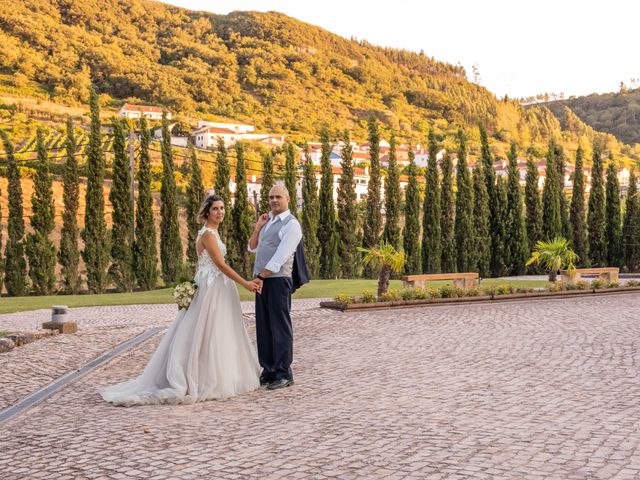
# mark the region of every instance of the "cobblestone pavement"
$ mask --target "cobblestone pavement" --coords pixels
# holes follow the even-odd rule
[[[173,318],[177,310],[175,305],[136,305],[78,308],[70,309],[69,320],[78,322],[79,332],[74,335],[60,335],[48,338],[16,348],[9,352],[0,355],[0,410],[6,408],[27,395],[43,387],[68,372],[72,371],[125,341],[156,325],[167,325]],[[11,314],[0,315],[0,330],[17,331],[39,329],[43,322],[50,320],[51,310],[38,310]],[[293,301],[293,309],[300,312],[318,307],[318,299],[304,299]],[[254,302],[241,302],[247,321],[254,313]],[[246,325],[252,329],[253,321]]]
[[[64,479],[357,478],[500,479],[638,479],[640,470],[640,295],[628,295],[493,304],[446,306],[345,314],[315,309],[299,309],[295,314],[295,386],[274,392],[261,389],[230,400],[185,406],[154,406],[119,408],[102,402],[96,390],[139,373],[159,341],[160,334],[58,392],[43,403],[0,426],[0,479]],[[124,308],[130,321],[156,325],[170,320],[170,308],[158,305],[154,315],[144,307],[107,307],[85,312],[124,318]]]

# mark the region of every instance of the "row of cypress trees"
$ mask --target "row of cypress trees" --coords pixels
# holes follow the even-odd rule
[[[435,157],[429,158],[425,173],[425,186],[421,223],[420,193],[413,153],[409,151],[408,182],[403,202],[401,196],[393,132],[390,140],[388,173],[384,182],[384,227],[380,196],[379,127],[373,118],[369,123],[369,143],[371,147],[370,180],[364,212],[360,215],[355,200],[355,183],[353,177],[353,164],[348,132],[342,136],[342,175],[339,181],[336,210],[337,217],[333,215],[332,176],[329,154],[331,149],[326,131],[321,134],[322,144],[320,197],[321,201],[317,236],[311,235],[307,243],[319,242],[319,265],[312,269],[320,278],[351,277],[358,276],[357,246],[374,247],[382,240],[406,252],[405,274],[465,271],[478,271],[484,278],[526,273],[525,263],[536,242],[561,236],[570,239],[582,265],[627,267],[630,271],[640,268],[640,242],[635,238],[640,232],[640,208],[634,171],[631,175],[624,219],[622,215],[616,162],[610,157],[604,181],[601,146],[594,142],[591,194],[586,202],[583,149],[577,150],[572,194],[569,199],[564,193],[565,157],[562,147],[553,140],[548,144],[546,181],[541,192],[538,186],[538,168],[531,158],[527,163],[525,188],[521,189],[517,145],[513,143],[509,151],[506,179],[497,175],[485,128],[480,126],[481,157],[472,173],[468,167],[466,137],[461,129],[457,136],[458,144],[455,189],[452,159],[447,153],[439,162]],[[429,153],[441,150],[432,129],[427,137]],[[313,208],[307,216],[303,207],[304,233],[311,231],[309,218],[314,218]],[[303,187],[303,204],[313,203],[312,190]],[[400,235],[399,218],[404,216],[405,226]],[[305,176],[310,174],[311,166],[304,165]],[[307,251],[315,251],[314,246],[305,244]],[[364,269],[365,277],[374,274]],[[337,237],[337,248],[332,244]]]
[[[87,289],[91,292],[101,293],[110,285],[121,291],[130,291],[136,286],[145,290],[154,288],[161,272],[165,285],[175,282],[196,262],[195,241],[200,225],[196,217],[205,194],[201,170],[194,149],[191,153],[189,183],[186,190],[186,209],[188,232],[187,264],[183,264],[183,249],[180,237],[174,166],[167,120],[163,119],[161,206],[160,232],[160,273],[157,269],[158,257],[151,185],[151,170],[149,148],[151,138],[145,119],[141,120],[139,163],[137,172],[138,194],[133,216],[130,169],[126,148],[126,123],[120,119],[113,119],[113,148],[112,183],[109,198],[112,208],[112,227],[109,232],[105,218],[104,186],[105,160],[101,147],[100,119],[97,94],[91,88],[90,97],[91,126],[87,155],[87,183],[85,203],[84,227],[81,232],[78,223],[80,187],[77,146],[71,119],[67,121],[66,161],[63,177],[63,205],[61,238],[58,252],[51,238],[55,214],[52,189],[52,177],[42,131],[37,132],[37,161],[32,202],[33,213],[30,217],[32,232],[25,236],[20,173],[10,140],[5,131],[0,131],[6,154],[9,198],[8,238],[4,250],[3,273],[0,277],[10,295],[23,295],[30,292],[45,295],[54,292],[56,260],[61,265],[61,283],[65,292],[76,293],[81,289],[82,280],[79,268],[81,254],[85,264]],[[231,246],[247,245],[252,227],[253,214],[248,202],[247,179],[242,143],[235,145],[237,161],[235,174],[238,192],[223,234]],[[216,188],[225,183],[228,189],[221,189],[230,205],[229,173],[224,143],[218,145]],[[235,268],[247,275],[250,271],[250,258],[246,248],[231,248],[230,259]],[[79,248],[80,237],[84,243],[84,249]]]
[[[434,156],[428,160],[425,176],[426,187],[421,212],[420,189],[413,153],[409,151],[408,185],[402,202],[393,133],[390,140],[389,167],[384,183],[384,220],[381,197],[382,179],[379,156],[380,132],[377,121],[369,120],[369,141],[371,148],[370,180],[365,205],[356,202],[353,156],[348,132],[342,133],[342,169],[335,206],[333,198],[333,174],[330,159],[332,147],[328,129],[322,129],[321,181],[319,190],[307,147],[302,164],[302,210],[298,213],[305,233],[304,242],[311,272],[319,278],[356,278],[360,273],[358,247],[372,248],[382,240],[406,252],[405,273],[477,271],[484,277],[524,273],[524,262],[536,241],[561,236],[569,238],[583,265],[621,265],[635,271],[640,265],[640,246],[636,239],[640,222],[640,209],[633,171],[623,220],[615,160],[609,159],[605,184],[600,146],[594,143],[591,193],[586,206],[583,151],[578,149],[571,202],[563,194],[564,152],[553,140],[548,144],[546,181],[541,194],[538,189],[538,171],[532,159],[528,161],[523,205],[515,143],[510,146],[507,181],[496,177],[485,128],[480,127],[481,157],[472,174],[468,167],[465,132],[459,130],[455,189],[452,158],[447,154],[439,161]],[[129,291],[137,284],[142,289],[155,288],[158,276],[149,151],[150,136],[146,123],[142,119],[135,218],[131,207],[130,174],[126,151],[125,123],[113,120],[114,141],[113,182],[109,197],[113,210],[111,231],[107,230],[103,189],[105,161],[101,146],[98,98],[92,89],[90,97],[91,125],[87,159],[86,211],[83,231],[78,226],[79,178],[75,137],[71,120],[67,122],[66,164],[64,172],[63,223],[59,252],[49,237],[55,225],[50,170],[41,130],[37,136],[37,164],[31,221],[33,232],[25,237],[20,174],[9,137],[0,131],[7,156],[9,199],[8,237],[4,249],[3,280],[10,295],[26,294],[29,277],[33,291],[44,295],[54,290],[56,258],[61,265],[63,289],[76,293],[81,286],[79,237],[83,238],[87,286],[91,292],[102,292],[112,283],[118,290]],[[221,230],[233,267],[245,275],[250,275],[250,257],[245,247],[251,232],[253,212],[249,205],[243,144],[235,144],[237,188],[233,208],[229,186],[231,170],[226,146],[221,140],[217,146],[215,190],[222,195],[231,218]],[[168,285],[185,273],[168,122],[163,120],[160,244],[161,277]],[[195,241],[199,227],[196,214],[205,194],[201,170],[195,153],[191,152],[185,210],[188,229],[187,262],[196,262]],[[290,208],[296,212],[296,154],[294,145],[286,143],[284,181],[292,199]],[[263,180],[259,203],[260,211],[268,211],[268,192],[274,182],[273,151],[263,156]],[[429,152],[440,150],[433,129],[428,134]],[[405,221],[402,233],[399,226],[401,216]]]

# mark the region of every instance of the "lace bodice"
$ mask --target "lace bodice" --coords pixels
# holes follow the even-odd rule
[[[222,273],[214,263],[205,247],[203,249],[198,258],[198,267],[194,278],[197,283],[206,280],[208,286],[210,286],[218,275],[222,275],[225,283],[228,281],[228,277]],[[226,246],[222,241],[217,230],[217,229],[204,226],[199,230],[196,240],[196,245],[205,232],[210,232],[216,239],[220,250],[223,257],[225,257],[227,252]]]

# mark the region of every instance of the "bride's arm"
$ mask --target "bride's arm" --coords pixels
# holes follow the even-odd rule
[[[220,271],[228,277],[240,284],[249,291],[253,291],[255,286],[254,282],[247,281],[228,265],[227,265],[221,252],[218,246],[217,241],[213,234],[206,232],[202,237],[202,242],[213,262]]]

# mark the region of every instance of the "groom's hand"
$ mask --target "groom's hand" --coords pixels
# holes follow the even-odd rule
[[[257,294],[261,294],[262,289],[263,285],[263,281],[259,278],[255,278],[257,279],[254,279],[254,284],[256,285],[256,289],[254,290]]]
[[[269,220],[269,215],[265,213],[265,214],[260,215],[257,220],[256,226],[261,229]]]

